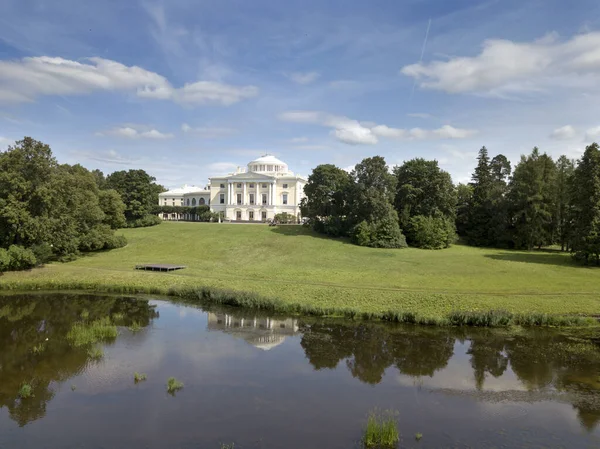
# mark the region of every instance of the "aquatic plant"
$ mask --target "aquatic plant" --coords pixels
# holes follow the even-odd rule
[[[129,330],[134,333],[138,332],[143,329],[140,323],[136,321],[135,321],[129,326]]]
[[[397,413],[390,410],[381,412],[375,410],[370,412],[367,420],[367,424],[364,432],[363,441],[364,446],[368,448],[378,447],[383,448],[394,447],[399,440],[399,433],[397,429],[395,416]]]
[[[174,377],[170,377],[167,381],[167,392],[173,395],[184,387],[184,384],[178,380]]]
[[[94,348],[89,348],[87,352],[88,356],[90,359],[95,360],[100,360],[104,355],[103,349],[99,347],[92,347]]]
[[[77,385],[72,384],[71,387],[71,391],[75,391],[77,387],[75,386]]]
[[[420,441],[422,439],[423,435],[420,433],[416,433],[415,435],[415,439],[418,441]]]
[[[45,343],[40,343],[38,344],[33,346],[32,351],[35,354],[39,354],[45,351]]]
[[[85,320],[89,318],[89,312],[88,310],[84,310],[80,313],[80,317]]]
[[[115,339],[118,334],[116,326],[112,323],[108,317],[107,317],[88,323],[78,322],[73,325],[67,336],[72,345],[77,347],[108,340]]]
[[[22,384],[19,390],[19,397],[22,399],[26,399],[33,396],[33,389],[31,385],[26,383]]]
[[[112,320],[115,321],[122,321],[124,318],[124,314],[119,312],[112,314]]]
[[[146,380],[147,378],[146,374],[135,372],[134,373],[134,382],[136,383],[141,382]]]
[[[220,449],[234,449],[235,445],[234,443],[229,444],[221,443],[220,444]]]

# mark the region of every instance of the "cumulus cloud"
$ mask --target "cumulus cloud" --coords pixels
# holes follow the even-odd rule
[[[428,130],[419,128],[408,129],[396,128],[367,121],[360,122],[343,116],[339,116],[317,111],[288,111],[279,115],[280,120],[289,122],[314,124],[332,128],[330,134],[343,143],[354,145],[365,144],[372,145],[378,143],[378,138],[407,139],[411,140],[430,139],[462,139],[467,138],[475,134],[475,130],[456,128],[449,125],[445,125],[437,129]]]
[[[185,123],[180,127],[184,133],[192,133],[200,136],[206,138],[217,138],[229,136],[237,133],[237,130],[233,128],[223,127],[192,127],[186,123]]]
[[[98,132],[97,135],[102,136],[108,136],[132,139],[147,139],[162,140],[172,138],[174,134],[166,133],[162,133],[155,129],[150,129],[146,130],[142,129],[138,129],[130,126],[125,126],[121,127],[117,127],[106,131]]]
[[[400,70],[402,74],[415,78],[422,88],[441,90],[450,93],[482,93],[501,96],[507,93],[541,91],[546,86],[598,86],[600,79],[600,32],[591,32],[575,36],[561,43],[554,34],[532,42],[516,42],[508,40],[493,39],[484,41],[480,54],[470,57],[453,57],[448,60],[407,65]]]
[[[289,79],[298,84],[304,85],[309,84],[317,80],[321,75],[317,72],[311,71],[313,72],[305,72],[307,73],[300,72],[296,72],[290,73],[286,75]]]
[[[599,126],[588,129],[586,132],[585,139],[590,141],[600,137],[600,126]]]
[[[158,74],[136,66],[128,66],[111,60],[95,57],[79,62],[56,57],[40,56],[42,57],[28,57],[15,61],[0,61],[0,102],[31,102],[42,95],[80,95],[98,91],[115,91],[134,92],[138,97],[173,101],[184,105],[220,104],[226,106],[257,95],[259,90],[254,86],[236,86],[210,81],[202,81],[186,84],[180,88],[173,87],[166,78]]]
[[[556,129],[550,134],[550,138],[556,140],[564,140],[573,138],[575,135],[575,129],[570,125],[565,125],[567,126],[560,127]]]

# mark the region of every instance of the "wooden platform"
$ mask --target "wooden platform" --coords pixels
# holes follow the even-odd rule
[[[137,270],[161,271],[165,272],[177,270],[182,269],[187,267],[182,265],[166,264],[142,264],[140,265],[136,265],[135,268]]]

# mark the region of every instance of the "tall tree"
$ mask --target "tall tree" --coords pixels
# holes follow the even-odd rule
[[[351,235],[354,242],[362,246],[383,247],[402,247],[406,246],[405,238],[400,229],[397,213],[393,206],[397,181],[395,176],[389,172],[388,167],[383,157],[376,156],[365,159],[356,165],[351,175],[354,181],[349,193],[350,213],[350,223],[353,227]]]
[[[573,219],[572,250],[576,258],[588,264],[592,258],[596,264],[600,264],[600,148],[596,142],[587,147],[574,172],[572,187],[572,215]]]
[[[124,227],[126,223],[124,212],[125,212],[125,205],[122,200],[121,197],[117,191],[112,189],[99,191],[99,204],[105,216],[103,221],[112,228],[110,229],[116,229]]]
[[[151,176],[143,170],[139,169],[138,170],[118,171],[111,174],[106,178],[106,188],[115,190],[120,194],[125,206],[125,216],[127,221],[131,222],[142,219],[149,215],[151,215],[157,203],[158,194],[165,190],[163,187],[155,183],[155,178]]]
[[[313,227],[316,231],[335,236],[345,235],[348,230],[346,224],[348,211],[347,198],[347,191],[352,181],[349,173],[331,164],[324,164],[316,167],[308,178],[307,183],[304,188],[305,197],[301,205],[302,215],[310,219]]]
[[[457,233],[461,236],[465,236],[467,232],[469,224],[469,216],[470,210],[473,200],[473,186],[469,184],[465,184],[459,183],[456,188],[457,195],[456,216],[456,225]]]
[[[545,154],[540,154],[536,146],[528,157],[522,156],[520,161],[515,170],[510,187],[510,210],[513,226],[513,236],[515,247],[531,249],[535,246],[539,247],[553,243],[555,222],[554,217],[556,195],[554,190],[556,181],[556,166],[550,157]]]
[[[440,169],[436,160],[427,160],[419,158],[407,161],[403,165],[394,167],[394,174],[397,179],[397,188],[395,200],[395,206],[400,218],[400,223],[403,228],[407,227],[411,217],[421,215],[435,217],[448,217],[454,220],[456,213],[456,191],[449,173]]]
[[[556,181],[556,208],[555,212],[557,229],[557,240],[561,246],[561,251],[569,250],[569,243],[571,232],[571,200],[570,193],[572,180],[575,168],[575,164],[573,160],[568,159],[565,155],[561,155],[556,163],[557,170]]]
[[[507,181],[510,174],[510,162],[502,155],[497,155],[491,161],[485,146],[480,149],[478,157],[478,163],[472,176],[471,184],[473,192],[466,229],[467,239],[470,244],[478,246],[498,246],[506,244],[506,235],[507,217],[505,196],[507,188]]]

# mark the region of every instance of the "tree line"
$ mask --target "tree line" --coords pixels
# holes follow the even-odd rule
[[[122,247],[127,243],[124,236],[114,234],[117,228],[152,225],[161,222],[156,215],[152,215],[158,193],[164,190],[154,179],[142,170],[117,171],[106,177],[98,170],[90,171],[80,165],[59,164],[53,156],[49,146],[28,136],[0,153],[0,271],[26,269],[55,259],[68,260],[81,253]]]
[[[471,183],[454,185],[450,175],[439,167],[437,161],[418,158],[410,160],[390,170],[383,157],[377,156],[364,159],[349,173],[331,164],[318,165],[309,176],[302,205],[302,213],[316,231],[333,236],[345,236],[361,246],[399,248],[409,245],[422,248],[437,249],[449,247],[460,235],[469,245],[499,247],[529,250],[557,244],[564,251],[569,251],[581,262],[600,264],[600,147],[594,143],[586,147],[583,157],[576,161],[561,155],[556,161],[536,147],[513,168],[509,160],[502,154],[491,157],[485,147],[480,148]]]

